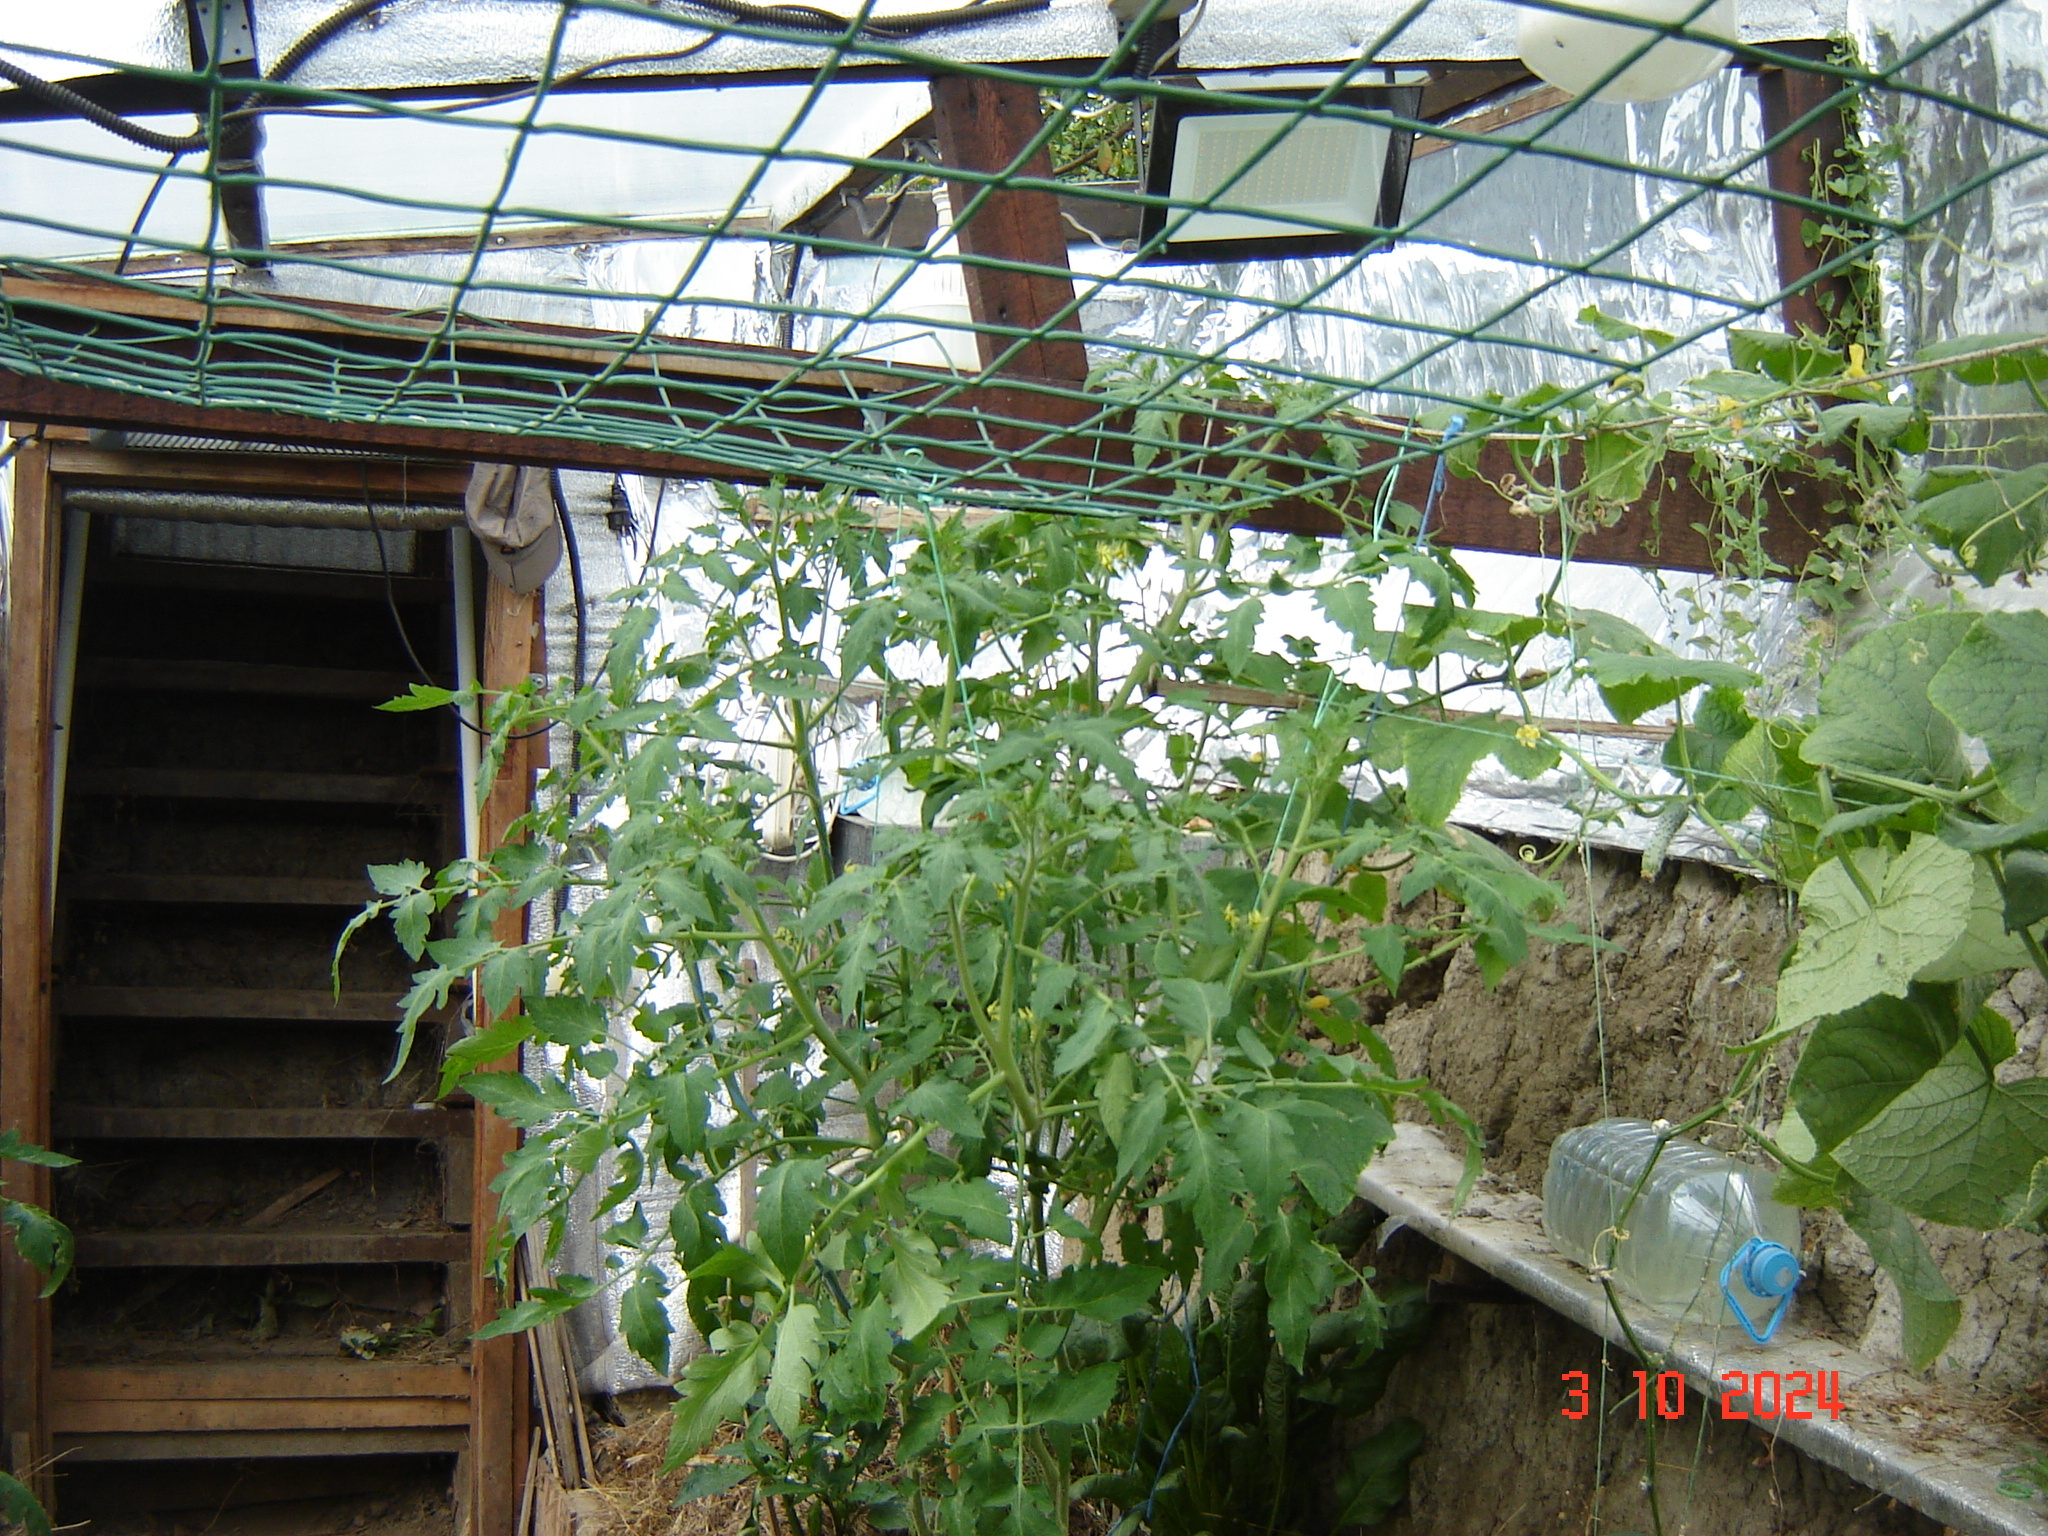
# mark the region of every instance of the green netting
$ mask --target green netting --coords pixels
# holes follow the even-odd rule
[[[923,40],[894,23],[805,11],[581,0],[560,6],[530,85],[427,93],[318,90],[291,77],[296,66],[382,9],[361,3],[270,65],[276,80],[128,67],[4,45],[52,73],[112,75],[151,101],[204,104],[204,120],[151,117],[149,149],[84,124],[0,123],[4,160],[97,188],[118,169],[147,199],[12,195],[0,231],[8,276],[0,364],[19,374],[195,405],[278,411],[323,419],[546,437],[672,455],[678,472],[842,485],[886,496],[1079,511],[1255,505],[1287,498],[1361,517],[1386,514],[1385,480],[1361,468],[1429,457],[1486,433],[1521,433],[1528,483],[1539,485],[1560,433],[1622,429],[1637,460],[1685,443],[1674,427],[1742,430],[1740,392],[1651,393],[1729,363],[1796,389],[1803,376],[1911,378],[1910,335],[1884,343],[1874,276],[1888,265],[1910,292],[1996,210],[2026,203],[2048,130],[2000,108],[1996,76],[1955,65],[1983,53],[2003,0],[1965,7],[1874,61],[1852,49],[1737,47],[1741,65],[1803,70],[1832,88],[1764,134],[1731,73],[1711,110],[1664,121],[1720,134],[1712,153],[1629,141],[1610,109],[1579,99],[1506,124],[1425,120],[1411,100],[1346,101],[1345,88],[1381,84],[1425,4],[1387,16],[1366,48],[1299,98],[1254,97],[1285,123],[1347,121],[1427,135],[1395,223],[1324,226],[1365,250],[1253,265],[1146,264],[1191,216],[1234,206],[1234,179],[1200,200],[1161,199],[1119,180],[1161,107],[1219,100],[1192,77],[1140,69],[1155,3],[1109,57],[1089,65],[945,66],[1042,93],[1043,126],[1004,163],[980,173],[902,147],[855,154],[808,134],[833,93],[879,69],[911,79],[933,68]],[[941,369],[907,363],[908,294],[944,267],[1068,279],[1068,271],[947,243],[1014,190],[1060,192],[1085,228],[1163,208],[1162,228],[1078,275],[1072,296],[1017,324],[981,316],[978,360]],[[626,67],[669,71],[636,90],[688,91],[690,58],[731,38],[814,49],[815,73],[756,114],[741,90],[717,132],[590,110]],[[821,167],[895,206],[945,184],[936,236],[861,288],[828,279],[835,260],[877,253],[872,240],[762,218],[762,190],[793,167]],[[672,152],[724,175],[724,208],[682,216],[619,215],[615,195],[524,197],[522,161],[568,141],[597,162]],[[308,176],[305,144],[368,120],[388,125],[392,155],[455,135],[499,169],[463,195],[395,186],[387,165],[344,159]],[[249,243],[251,206],[298,207],[325,200],[362,222],[457,231],[437,252],[402,257],[371,241]],[[596,306],[586,275],[503,252],[567,225],[580,243],[668,241],[657,281],[616,283]],[[1473,211],[1515,207],[1523,183],[1578,188],[1589,207],[1571,250],[1503,235]],[[673,27],[673,52],[565,67],[570,20],[600,11]],[[1741,332],[1778,330],[1781,305],[1805,292],[1826,296],[1825,365],[1765,356]],[[1769,157],[1847,110],[1861,137],[1771,185]],[[1770,249],[1773,210],[1798,211],[1816,263],[1788,281]],[[1041,344],[1093,331],[1090,376],[1045,377]],[[294,128],[292,157],[249,142],[256,122]],[[1948,145],[1937,177],[1915,176],[1917,141]],[[1616,507],[1640,496],[1644,480],[1629,467],[1608,486]],[[1101,333],[1100,305],[1155,317]],[[539,334],[566,307],[586,320],[570,332]],[[195,233],[160,212],[179,202],[199,217]],[[735,255],[762,268],[757,281],[734,282]],[[1472,75],[1435,67],[1436,88]],[[1640,33],[1645,51],[1678,24]]]

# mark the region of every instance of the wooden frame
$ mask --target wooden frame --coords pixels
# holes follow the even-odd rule
[[[0,1107],[0,1125],[39,1145],[50,1140],[50,1079],[53,1057],[50,969],[51,928],[53,716],[62,519],[51,477],[49,445],[33,441],[16,456],[7,630],[4,766],[5,781],[4,854],[0,854]],[[6,1461],[13,1473],[40,1495],[48,1496],[49,1308],[38,1297],[41,1279],[10,1243],[0,1244],[0,1421],[4,1421]],[[52,1180],[48,1169],[10,1163],[0,1169],[8,1195],[45,1207],[50,1204]]]
[[[459,502],[469,474],[465,464],[350,463],[276,455],[129,452],[91,447],[76,428],[36,432],[15,458],[14,535],[6,661],[4,861],[0,867],[0,1125],[45,1146],[52,1139],[52,780],[62,487],[69,483],[187,486],[201,479],[253,492],[361,495],[366,472],[373,492],[441,502]],[[516,1335],[472,1346],[471,1365],[439,1367],[395,1396],[369,1399],[346,1367],[291,1393],[308,1404],[284,1405],[276,1383],[248,1404],[183,1390],[148,1393],[170,1438],[102,1432],[115,1422],[98,1403],[142,1368],[68,1368],[51,1377],[49,1314],[35,1271],[0,1242],[0,1430],[6,1465],[47,1500],[53,1434],[76,1460],[276,1454],[268,1436],[290,1431],[296,1455],[341,1455],[460,1449],[448,1437],[464,1437],[472,1536],[512,1536],[524,1468],[529,1412],[525,1342]],[[478,1323],[494,1315],[502,1299],[482,1268],[498,1207],[490,1183],[517,1142],[517,1129],[489,1112],[440,1109],[350,1115],[348,1128],[439,1140],[450,1147],[449,1175],[466,1181],[455,1202],[470,1216],[467,1308]],[[532,669],[539,614],[537,597],[516,597],[493,582],[483,605],[482,679],[489,688],[513,687]],[[283,1025],[302,1019],[386,1024],[392,1019],[393,997],[315,993],[233,994],[234,1010]],[[76,988],[68,1006],[115,1016],[218,1015],[226,994],[185,989]],[[538,740],[515,749],[483,811],[487,847],[530,806]],[[8,1163],[4,1188],[15,1198],[50,1204],[50,1171]],[[268,1135],[280,1130],[271,1111],[239,1127],[194,1123],[186,1133]],[[306,1240],[253,1231],[211,1240],[276,1245]],[[433,1252],[393,1252],[392,1258],[440,1262],[456,1254],[437,1236]],[[422,1428],[416,1398],[447,1399],[426,1413],[440,1428]],[[523,936],[524,913],[500,917],[507,937]],[[124,1255],[104,1250],[97,1261],[120,1263]],[[322,1252],[306,1260],[330,1262],[346,1256]],[[516,1071],[516,1055],[496,1065]]]

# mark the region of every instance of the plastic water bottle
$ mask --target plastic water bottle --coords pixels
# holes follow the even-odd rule
[[[1608,1268],[1618,1286],[1659,1313],[1717,1324],[1738,1323],[1758,1344],[1771,1341],[1801,1280],[1798,1214],[1769,1197],[1770,1173],[1683,1139],[1671,1139],[1657,1155],[1658,1130],[1648,1121],[1616,1118],[1569,1130],[1554,1142],[1544,1182],[1544,1228],[1563,1255],[1590,1269]],[[1630,1206],[1630,1196],[1655,1155],[1655,1167]]]

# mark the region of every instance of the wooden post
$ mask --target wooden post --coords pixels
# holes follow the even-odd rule
[[[471,1345],[470,1536],[514,1536],[523,1484],[530,1412],[527,1356],[523,1337],[511,1334]],[[519,1144],[519,1129],[481,1104],[476,1108],[470,1313],[476,1327],[495,1317],[505,1301],[503,1289],[488,1276],[485,1260],[499,1214],[499,1199],[491,1185]],[[529,673],[539,621],[540,593],[519,596],[497,581],[486,582],[479,682],[485,692],[500,692],[521,683]],[[481,848],[485,856],[504,840],[512,823],[529,809],[534,789],[533,742],[512,744],[481,808]],[[523,908],[499,913],[493,930],[500,943],[518,944],[527,938],[527,911]],[[478,1070],[519,1071],[516,1051]],[[491,1022],[480,993],[473,1001],[479,1031]]]
[[[1067,236],[1056,193],[1048,189],[988,188],[977,183],[950,182],[949,195],[957,219],[977,196],[983,201],[958,229],[970,310],[976,327],[1003,326],[1031,331],[1074,306],[1075,292],[1067,261]],[[1045,149],[1023,153],[1043,125],[1038,90],[1029,84],[963,76],[943,76],[932,81],[933,120],[944,166],[992,175],[1006,172],[1050,181],[1052,168]],[[999,371],[1079,388],[1087,378],[1087,359],[1076,316],[1070,312],[1053,333],[1031,341],[978,331],[983,367],[1016,348]],[[984,261],[1028,265],[1040,271],[983,265]]]
[[[62,516],[49,472],[49,448],[39,441],[22,448],[15,460],[12,554],[8,601],[4,754],[5,792],[4,855],[0,855],[0,1125],[41,1146],[50,1142],[52,874],[53,702]],[[50,1492],[47,1398],[50,1361],[50,1307],[38,1299],[42,1279],[9,1241],[0,1238],[0,1419],[4,1419],[6,1464],[47,1502]],[[0,1183],[10,1196],[48,1208],[51,1202],[52,1177],[47,1169],[10,1162],[0,1166]]]
[[[1848,140],[1845,113],[1839,108],[1827,111],[1789,137],[1766,157],[1769,183],[1773,191],[1797,197],[1835,201],[1826,191],[1826,174],[1841,166]],[[1838,93],[1841,84],[1831,76],[1798,69],[1766,68],[1757,76],[1765,138],[1775,138]],[[1785,297],[1782,306],[1786,329],[1827,337],[1839,328],[1853,337],[1860,328],[1853,285],[1845,273],[1832,273]],[[1807,242],[1805,228],[1816,216],[1804,207],[1774,201],[1772,212],[1780,284],[1787,290],[1811,276],[1833,253],[1827,240]],[[1771,45],[1775,52],[1821,58],[1831,44],[1794,42]]]

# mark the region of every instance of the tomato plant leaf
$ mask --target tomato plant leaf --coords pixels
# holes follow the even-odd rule
[[[664,1299],[670,1287],[667,1279],[656,1266],[649,1264],[641,1267],[620,1297],[620,1326],[629,1348],[664,1376],[668,1375],[671,1350],[672,1325]]]
[[[796,1302],[789,1308],[776,1331],[773,1359],[763,1403],[770,1419],[786,1438],[795,1439],[801,1428],[803,1408],[809,1401],[820,1348],[819,1318],[816,1307],[808,1302]]]
[[[724,1423],[739,1416],[756,1391],[766,1367],[763,1339],[750,1327],[740,1324],[718,1329],[710,1338],[711,1351],[692,1360],[681,1381],[664,1467],[671,1472],[704,1450]]]

